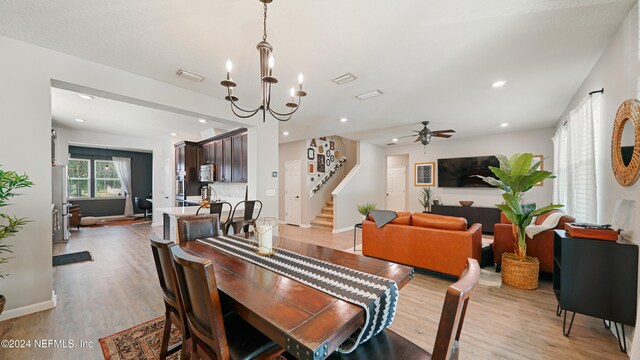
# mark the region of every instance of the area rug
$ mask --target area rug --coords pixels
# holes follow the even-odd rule
[[[108,227],[119,226],[136,225],[147,224],[151,223],[151,220],[145,220],[138,218],[133,219],[122,219],[104,220],[100,221],[94,225],[85,226],[81,226],[81,228],[89,228]]]
[[[90,261],[94,261],[93,260],[91,253],[87,251],[83,251],[79,252],[69,253],[67,254],[55,255],[52,260],[53,266],[59,266]]]
[[[154,360],[159,358],[162,335],[164,324],[164,316],[162,316],[109,336],[99,339],[105,360],[127,360],[131,359],[150,360]],[[172,325],[170,338],[169,342],[170,346],[181,341],[179,329]],[[180,359],[180,350],[166,358],[172,360]]]

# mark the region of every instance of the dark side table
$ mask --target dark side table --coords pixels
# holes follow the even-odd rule
[[[356,229],[360,228],[361,230],[363,226],[362,223],[358,223],[354,225],[353,238],[354,253],[356,250]]]

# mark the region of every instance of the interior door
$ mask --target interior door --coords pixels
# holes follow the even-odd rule
[[[301,225],[301,163],[300,159],[295,161],[287,161],[285,164],[285,222],[288,224]]]
[[[406,211],[406,167],[399,167],[395,168],[387,168],[387,197],[386,206],[387,210],[400,211]]]

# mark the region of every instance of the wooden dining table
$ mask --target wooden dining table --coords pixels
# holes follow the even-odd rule
[[[366,314],[364,308],[320,291],[260,266],[224,252],[206,244],[195,241],[180,244],[184,250],[194,255],[213,260],[217,285],[224,306],[228,306],[240,316],[298,359],[310,360],[323,359],[327,357],[364,324]],[[289,239],[282,238],[279,247],[331,263],[394,280],[400,289],[413,278],[413,268],[407,266]]]

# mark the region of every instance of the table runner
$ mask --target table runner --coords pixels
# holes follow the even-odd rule
[[[268,257],[261,256],[256,253],[257,246],[256,242],[233,236],[221,236],[216,238],[199,239],[198,242],[212,246],[220,250],[248,261],[338,298],[363,307],[366,313],[365,324],[340,346],[337,351],[345,353],[351,352],[360,344],[368,340],[390,325],[395,318],[398,296],[398,287],[395,281],[324,261],[283,249],[278,249],[276,253]]]

